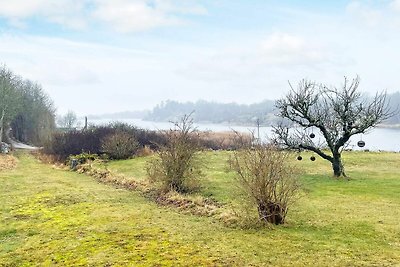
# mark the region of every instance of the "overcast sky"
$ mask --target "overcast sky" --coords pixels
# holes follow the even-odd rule
[[[200,99],[228,102],[249,103],[282,97],[289,89],[288,80],[295,84],[303,77],[330,85],[341,86],[344,76],[353,77],[358,74],[361,78],[361,90],[372,93],[383,90],[394,92],[400,90],[400,0],[353,1],[247,0],[50,0],[0,0],[0,63],[5,64],[16,73],[40,83],[53,99],[60,114],[72,109],[80,115],[106,113],[129,110],[149,109],[164,100],[193,101]]]

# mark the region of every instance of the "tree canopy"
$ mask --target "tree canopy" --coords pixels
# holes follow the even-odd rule
[[[53,102],[43,90],[39,84],[23,78],[15,74],[4,65],[0,67],[0,111],[2,119],[0,123],[1,138],[6,137],[8,131],[11,130],[11,134],[17,139],[24,142],[41,145],[50,138],[52,132],[55,127],[55,110]]]

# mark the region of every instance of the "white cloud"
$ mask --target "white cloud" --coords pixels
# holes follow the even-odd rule
[[[8,17],[21,18],[30,16],[36,13],[45,9],[49,9],[48,7],[50,6],[53,1],[49,0],[33,0],[29,1],[19,0],[10,1],[6,0],[1,0],[0,3],[1,8],[0,11],[0,15]]]
[[[144,1],[114,0],[115,1],[101,0],[97,0],[96,7],[93,13],[93,17],[111,25],[117,30],[123,32],[141,31],[157,27],[163,26],[176,25],[180,22],[177,18],[170,16],[156,6],[150,6]]]
[[[359,1],[353,0],[348,4],[346,8],[347,14],[353,21],[364,27],[367,26],[370,28],[375,28],[385,32],[387,28],[394,29],[397,31],[400,26],[400,18],[399,14],[400,10],[400,0],[395,0],[387,2]]]
[[[51,0],[15,0],[11,1],[7,0],[0,0],[0,16],[8,19],[11,25],[23,26],[24,25],[23,21],[28,18],[35,16],[40,16],[48,21],[72,28],[79,29],[86,27],[86,22],[83,18],[82,13],[84,9],[84,5],[83,1],[75,0],[59,0],[55,1]]]
[[[332,52],[322,47],[315,39],[311,38],[307,39],[298,35],[276,32],[260,40],[238,44],[234,47],[230,46],[223,46],[216,50],[195,58],[186,66],[179,69],[179,72],[191,78],[216,81],[221,82],[238,83],[239,79],[250,80],[256,80],[260,81],[260,77],[265,77],[266,73],[278,72],[307,71],[313,71],[323,65],[332,65],[332,62],[339,63],[339,60],[333,60],[331,54]]]
[[[285,33],[274,33],[265,39],[262,43],[260,54],[265,62],[266,64],[281,65],[308,65],[308,66],[326,61],[327,59],[320,47],[315,44],[315,40],[310,39],[306,40],[306,39],[298,36]]]
[[[204,15],[208,14],[207,9],[203,6],[199,4],[194,0],[174,0],[176,1],[170,0],[155,0],[155,6],[161,10],[162,10],[167,13],[191,14],[194,15]]]
[[[108,26],[120,32],[130,32],[141,31],[164,26],[179,25],[186,21],[179,17],[186,14],[203,15],[207,13],[206,9],[195,1],[151,0],[56,0],[58,1],[50,0],[0,0],[0,17],[4,17],[8,19],[10,25],[19,27],[23,27],[25,20],[35,16],[39,16],[46,21],[75,29],[82,29],[95,21],[99,21]]]
[[[390,7],[395,11],[400,12],[400,0],[394,0],[390,3]]]
[[[382,20],[384,18],[383,13],[381,9],[372,7],[367,4],[360,1],[352,1],[347,5],[346,10],[350,15],[354,16],[358,19],[363,23],[369,26],[377,26]]]
[[[112,1],[104,0],[94,0],[95,6],[93,13],[93,17],[108,24],[112,27],[121,32],[129,32],[142,31],[159,27],[179,25],[185,23],[184,19],[180,18],[180,14],[204,15],[208,13],[205,8],[194,1],[188,1],[156,0],[152,1],[140,0],[116,0]]]

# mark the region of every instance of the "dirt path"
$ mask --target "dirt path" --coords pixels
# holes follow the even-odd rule
[[[14,149],[21,149],[32,150],[36,150],[40,148],[32,146],[13,140],[12,138],[11,140],[11,144]]]

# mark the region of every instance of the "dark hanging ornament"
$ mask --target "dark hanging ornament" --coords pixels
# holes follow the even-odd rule
[[[365,142],[361,140],[357,142],[358,147],[364,147],[365,146]]]
[[[311,156],[310,159],[311,161],[315,161],[316,160],[315,156]]]
[[[298,155],[297,158],[297,160],[301,161],[302,160],[302,156],[300,155]]]
[[[315,138],[315,134],[313,133],[312,132],[309,136],[311,137],[309,138]]]

